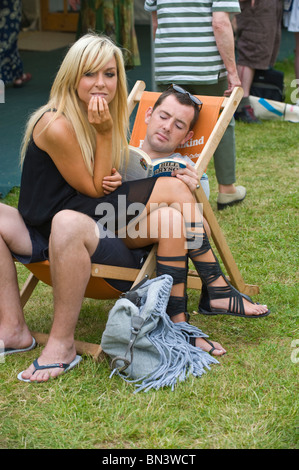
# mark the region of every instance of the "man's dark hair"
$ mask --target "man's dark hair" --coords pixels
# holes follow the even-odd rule
[[[198,106],[191,100],[188,94],[179,93],[174,90],[173,88],[170,88],[161,93],[161,94],[155,103],[153,107],[153,111],[159,106],[160,106],[167,97],[171,95],[174,95],[178,102],[183,105],[188,106],[192,106],[194,110],[194,116],[191,122],[189,127],[189,131],[192,130],[196,123],[198,119],[200,110]]]

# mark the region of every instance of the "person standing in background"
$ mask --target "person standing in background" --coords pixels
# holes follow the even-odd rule
[[[296,98],[291,101],[299,107],[299,0],[290,0],[285,2],[285,9],[283,19],[284,25],[289,32],[293,32],[295,37],[295,70],[296,82],[297,88],[295,92]]]
[[[14,87],[19,88],[21,87],[32,78],[31,73],[24,73],[23,67],[23,63],[20,56],[18,48],[18,39],[22,15],[22,4],[20,0],[0,0],[0,79],[6,84],[13,84]]]
[[[254,78],[255,70],[266,70],[270,67],[274,66],[279,50],[281,35],[281,26],[283,7],[283,0],[240,0],[241,9],[241,13],[236,16],[237,32],[236,48],[237,58],[237,68],[244,94],[242,99],[235,114],[235,119],[248,123],[261,123],[256,117],[254,111],[249,102],[250,89]]]
[[[91,30],[99,34],[103,34],[112,39],[114,43],[123,49],[126,70],[140,65],[140,58],[136,34],[134,24],[134,0],[69,0],[70,5],[75,11],[80,7],[77,35],[77,39]]]
[[[155,46],[155,82],[159,91],[163,91],[172,83],[176,83],[191,93],[196,95],[229,96],[235,86],[242,86],[237,71],[234,48],[235,48],[233,31],[230,16],[240,12],[239,2],[235,0],[201,0],[195,0],[191,2],[178,1],[174,3],[169,0],[145,0],[144,9],[152,13],[152,17]],[[214,163],[218,187],[217,205],[219,210],[244,200],[247,190],[242,186],[235,186],[236,177],[235,122],[233,117],[214,155]]]

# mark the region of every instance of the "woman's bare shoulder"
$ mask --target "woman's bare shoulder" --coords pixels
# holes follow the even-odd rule
[[[37,123],[34,129],[33,134],[34,139],[37,145],[39,145],[41,148],[52,142],[58,143],[59,142],[64,142],[68,139],[73,135],[73,128],[71,124],[63,114],[58,116],[52,111],[44,113],[44,114]]]

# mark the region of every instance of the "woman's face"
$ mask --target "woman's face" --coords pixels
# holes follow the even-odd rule
[[[117,66],[115,57],[113,57],[103,68],[96,72],[92,73],[88,73],[81,77],[77,90],[79,98],[84,104],[88,108],[89,100],[94,96],[99,96],[105,99],[108,104],[114,99],[116,93],[117,87]]]

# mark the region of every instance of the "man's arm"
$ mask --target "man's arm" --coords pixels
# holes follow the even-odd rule
[[[251,7],[254,8],[255,4],[255,0],[251,0]],[[241,2],[245,1],[247,0],[238,0]]]
[[[237,72],[235,57],[235,50],[233,30],[228,12],[214,12],[213,15],[212,24],[215,38],[218,49],[227,71],[228,75],[228,90],[225,91],[225,95],[229,96],[235,86],[242,86]]]
[[[153,11],[152,14],[152,19],[153,35],[153,39],[155,39],[156,31],[158,26],[157,11]]]

